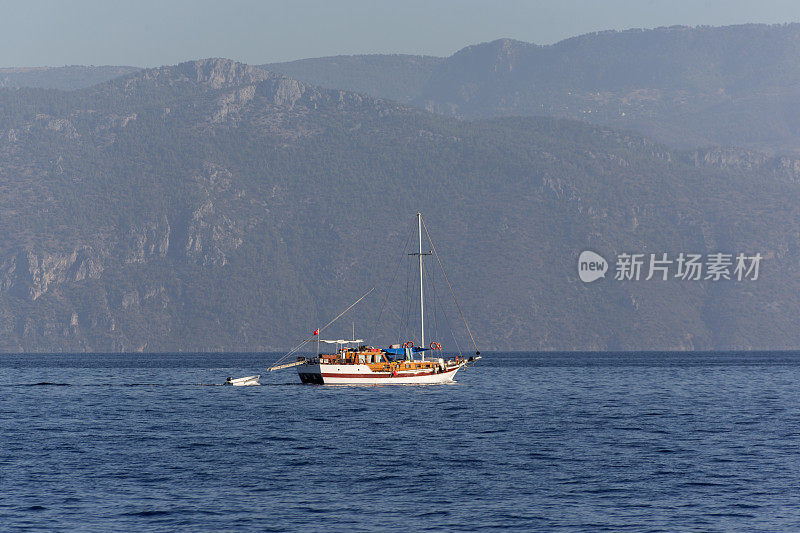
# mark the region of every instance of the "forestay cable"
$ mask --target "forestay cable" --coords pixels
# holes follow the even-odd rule
[[[319,329],[317,336],[321,335],[322,331],[331,325],[353,307],[361,301],[375,289],[375,287],[373,287],[362,295],[359,299],[354,302],[338,315],[324,326]],[[300,344],[293,348],[270,366],[267,370],[270,371],[273,369],[288,357],[294,353],[307,343],[313,340],[313,337],[302,341]]]
[[[444,276],[452,296],[467,330],[474,347],[476,351],[476,355],[480,353],[475,342],[472,334],[453,290],[442,264],[428,231],[427,226],[422,218],[422,223],[425,230],[435,256]]]

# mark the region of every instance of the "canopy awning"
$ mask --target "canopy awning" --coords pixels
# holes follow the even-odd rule
[[[389,354],[394,355],[405,355],[407,349],[403,348],[384,348],[383,351]],[[429,350],[430,348],[415,347],[409,348],[414,352],[421,352]]]
[[[358,344],[364,342],[363,339],[343,340],[327,340],[319,339],[319,343],[320,342],[331,344]]]

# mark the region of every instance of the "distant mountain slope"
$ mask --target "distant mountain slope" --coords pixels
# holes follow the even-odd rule
[[[341,89],[365,93],[403,103],[407,103],[420,94],[435,69],[444,59],[439,57],[406,55],[356,55],[316,58],[280,63],[264,64],[263,68],[284,74],[295,79],[330,89]]]
[[[135,67],[121,66],[66,66],[62,67],[38,67],[16,68],[0,68],[0,87],[28,87],[50,89],[71,90],[83,88],[102,83],[111,79],[141,70]]]
[[[800,151],[800,24],[772,25],[751,24],[725,27],[678,27],[593,33],[542,46],[506,39],[470,46],[435,64],[426,83],[405,84],[397,63],[403,56],[385,59],[387,67],[379,66],[386,56],[367,56],[359,60],[374,65],[373,69],[340,69],[334,84],[339,88],[364,91],[372,95],[408,102],[431,111],[473,118],[515,115],[543,115],[577,119],[639,131],[673,145],[686,147],[709,144],[738,145],[769,151]],[[305,80],[324,83],[336,66],[329,57],[305,62],[302,74]],[[285,71],[279,63],[270,68]],[[394,81],[386,74],[397,71]]]
[[[544,114],[579,119],[635,129],[673,144],[686,146],[709,143],[745,145],[765,149],[800,150],[800,116],[797,111],[800,100],[800,24],[776,26],[751,25],[716,28],[693,28],[677,27],[643,31],[603,32],[569,39],[551,46],[537,46],[506,40],[469,47],[453,55],[440,65],[414,103],[427,109],[472,117],[483,116]]]
[[[549,116],[574,119],[635,131],[681,149],[713,145],[736,146],[773,153],[800,152],[800,24],[770,25],[750,24],[724,27],[677,27],[592,33],[544,46],[506,39],[469,46],[446,58],[405,55],[365,55],[328,57],[267,64],[264,68],[319,87],[358,92],[415,106],[433,112],[467,118],[486,118],[504,116]],[[93,85],[136,70],[131,67],[63,67],[43,69],[0,69],[0,86],[74,89]]]
[[[417,211],[422,210],[481,349],[674,349],[789,348],[800,344],[800,269],[800,161],[734,150],[676,152],[636,135],[567,120],[524,118],[461,121],[351,92],[322,89],[258,68],[217,58],[143,71],[75,92],[0,89],[0,351],[245,350],[281,349],[294,344],[376,283],[378,292],[355,309],[356,332],[378,344],[406,340],[400,321],[391,311],[373,333],[372,326],[400,256],[397,250]],[[612,259],[618,252],[761,252],[765,257],[760,280],[752,282],[600,281],[588,286],[577,280],[577,255],[586,248]],[[440,315],[440,333],[432,338],[454,349]],[[335,337],[350,335],[350,320],[327,333]],[[452,308],[445,308],[464,347],[465,339]],[[403,302],[395,296],[388,301],[401,316]]]

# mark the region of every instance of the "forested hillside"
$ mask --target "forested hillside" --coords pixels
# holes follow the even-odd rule
[[[449,118],[357,93],[322,89],[255,67],[218,58],[141,71],[89,88],[68,92],[37,89],[0,89],[0,349],[5,351],[254,350],[285,348],[340,311],[372,285],[379,287],[353,314],[358,336],[369,334],[400,255],[399,247],[417,211],[422,211],[481,349],[627,349],[788,348],[798,345],[800,240],[797,160],[734,150],[676,151],[631,133],[554,118],[512,118],[468,121]],[[587,247],[609,258],[620,252],[761,252],[764,256],[760,280],[747,282],[617,281],[608,278],[587,286],[577,279],[577,255]],[[377,344],[397,341],[397,317],[389,313],[370,341]],[[350,336],[350,320],[330,335]],[[451,315],[460,343],[466,339]],[[442,335],[445,349],[455,347]]]

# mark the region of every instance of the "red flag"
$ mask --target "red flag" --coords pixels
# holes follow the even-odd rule
[[[316,329],[313,333],[312,335],[319,335],[319,329]]]

